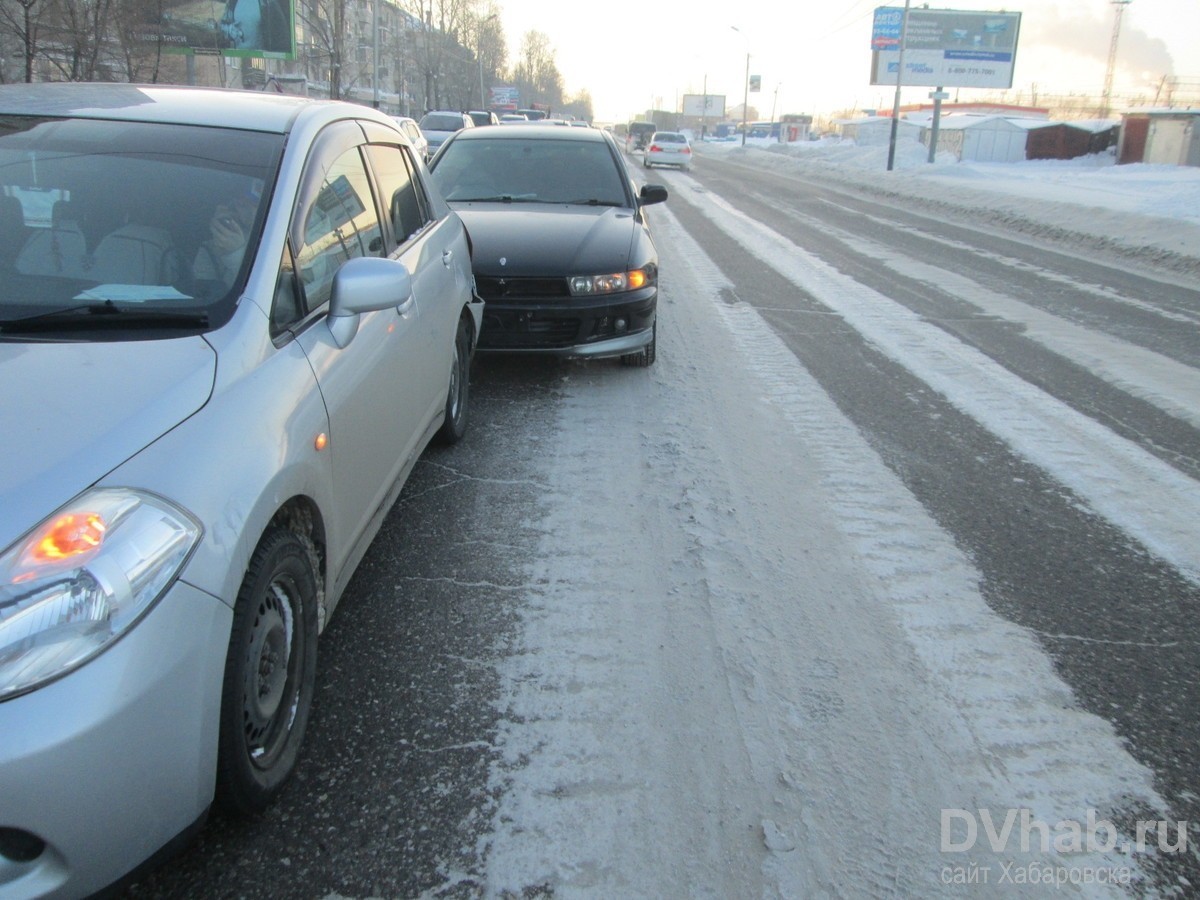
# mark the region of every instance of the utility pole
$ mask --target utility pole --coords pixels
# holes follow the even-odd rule
[[[1109,0],[1115,6],[1115,17],[1107,64],[1102,100],[1099,118],[1107,120],[1110,110],[1112,87],[1114,77],[1118,44],[1123,13],[1125,8],[1132,0]]]
[[[747,51],[746,60],[746,67],[744,85],[743,116],[742,119],[742,147],[746,147],[748,122],[748,93],[750,60],[750,53]]]
[[[746,63],[744,85],[743,114],[742,119],[742,148],[746,146],[748,119],[748,89],[749,83],[750,61],[751,57],[748,38],[737,26],[730,26],[732,30],[738,32],[743,38],[746,44]]]
[[[901,89],[903,82],[903,66],[908,24],[908,15],[910,7],[910,0],[905,0],[897,65],[897,83],[894,97],[887,163],[887,171],[893,171],[898,133],[898,123],[901,101]]]

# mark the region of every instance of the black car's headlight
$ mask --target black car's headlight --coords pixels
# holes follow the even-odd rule
[[[617,293],[635,290],[656,284],[657,268],[653,263],[643,267],[622,272],[601,275],[571,276],[568,280],[571,295],[578,296]]]
[[[159,497],[128,489],[93,489],[45,520],[0,556],[0,701],[31,690],[74,669],[101,652],[134,625],[172,583],[201,537],[202,529],[189,515]]]

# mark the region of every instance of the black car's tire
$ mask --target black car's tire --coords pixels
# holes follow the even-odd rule
[[[282,527],[267,531],[253,554],[236,603],[223,683],[218,752],[217,801],[229,811],[252,815],[263,811],[279,792],[294,769],[310,711],[316,674],[318,589],[316,551],[310,539]]]
[[[471,357],[470,342],[470,327],[466,318],[460,318],[454,348],[454,356],[447,395],[444,420],[437,436],[440,442],[447,445],[457,443],[466,433],[469,392],[469,373]]]
[[[656,356],[656,321],[652,326],[652,338],[650,343],[636,353],[627,354],[620,357],[621,363],[626,366],[633,367],[649,367],[655,362]]]

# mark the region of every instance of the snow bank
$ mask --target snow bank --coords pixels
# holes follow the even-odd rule
[[[893,171],[887,171],[888,146],[857,146],[852,142],[826,140],[783,145],[760,141],[747,144],[716,142],[697,145],[698,154],[720,154],[731,162],[786,172],[818,173],[822,179],[861,192],[900,197],[926,208],[1033,238],[1115,255],[1132,263],[1169,269],[1185,275],[1200,274],[1200,167],[1135,164],[1118,166],[1108,153],[1065,161],[1047,160],[1016,163],[961,163],[944,153],[929,165],[927,148],[912,140],[897,142]]]

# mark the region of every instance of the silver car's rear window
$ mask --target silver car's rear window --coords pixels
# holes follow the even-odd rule
[[[421,119],[420,126],[423,130],[442,131],[456,131],[464,128],[464,122],[461,115],[427,114]]]

